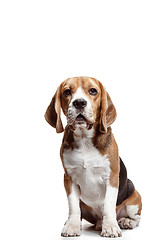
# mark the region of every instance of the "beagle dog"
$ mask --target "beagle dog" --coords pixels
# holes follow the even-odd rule
[[[109,95],[101,83],[96,79],[88,77],[76,77],[68,79],[61,83],[45,113],[45,118],[50,125],[55,128],[57,133],[65,132],[64,133],[60,154],[63,167],[65,172],[64,177],[64,184],[67,195],[69,208],[69,214],[68,219],[65,224],[62,231],[62,236],[66,237],[77,236],[81,235],[81,220],[84,219],[95,225],[96,230],[101,230],[101,236],[106,237],[121,237],[121,229],[131,229],[139,225],[142,206],[141,197],[135,188],[133,184],[127,177],[127,172],[124,164],[118,154],[118,147],[110,126],[116,118],[116,110]],[[67,119],[67,126],[64,130],[61,118],[61,107]]]

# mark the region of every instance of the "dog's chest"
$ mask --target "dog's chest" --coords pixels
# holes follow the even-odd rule
[[[102,199],[103,200],[104,200],[106,188],[106,184],[108,183],[110,174],[110,164],[108,159],[107,156],[102,156],[99,151],[95,148],[91,140],[91,138],[85,138],[81,139],[76,142],[76,146],[73,150],[69,149],[68,150],[64,150],[63,157],[64,164],[66,169],[67,169],[68,174],[72,177],[73,182],[80,186],[81,194],[81,198],[85,203],[90,204],[91,204],[91,206],[93,201],[97,202],[97,199],[100,203]]]

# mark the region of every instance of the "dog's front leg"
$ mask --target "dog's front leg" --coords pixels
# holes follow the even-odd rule
[[[118,192],[118,188],[114,187],[113,187],[108,183],[106,188],[106,192],[104,204],[103,213],[103,219],[101,236],[106,237],[118,237],[122,236],[121,231],[118,225],[116,218],[116,204]]]
[[[81,217],[79,201],[80,194],[79,187],[75,184],[72,181],[70,176],[66,175],[64,177],[64,181],[65,189],[67,194],[69,209],[69,215],[68,219],[65,224],[63,228],[62,233],[61,235],[65,237],[79,236],[80,235],[81,221]]]

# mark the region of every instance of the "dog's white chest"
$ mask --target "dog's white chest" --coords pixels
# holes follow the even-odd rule
[[[77,147],[72,150],[70,149],[64,151],[63,155],[64,165],[67,170],[68,174],[72,177],[72,181],[78,185],[79,185],[81,192],[81,199],[87,204],[93,206],[93,203],[100,203],[104,201],[105,194],[106,190],[106,185],[109,181],[110,171],[110,164],[107,156],[102,156],[99,152],[94,146],[90,138],[83,138],[76,143]]]

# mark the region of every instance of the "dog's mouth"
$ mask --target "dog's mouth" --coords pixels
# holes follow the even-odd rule
[[[87,121],[87,120],[81,113],[76,117],[76,121],[80,123]]]

